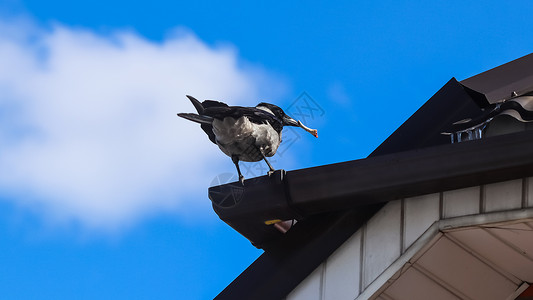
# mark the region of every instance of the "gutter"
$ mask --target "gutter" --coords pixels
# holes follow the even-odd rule
[[[281,169],[270,176],[263,176],[245,181],[244,188],[237,182],[209,188],[209,197],[213,203],[213,208],[221,219],[252,242],[255,247],[267,249],[269,245],[285,235],[273,226],[276,221],[301,220],[320,214],[344,211],[384,203],[392,200],[479,185],[533,176],[533,130],[460,143],[437,146],[305,169],[286,172]]]

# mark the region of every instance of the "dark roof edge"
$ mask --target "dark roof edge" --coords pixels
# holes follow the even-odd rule
[[[477,103],[476,99],[482,96],[475,92],[471,92],[454,78],[451,78],[448,82],[399,127],[384,141],[374,150],[370,156],[380,155],[445,144],[449,143],[449,137],[441,134],[443,132],[450,132],[453,123],[467,118],[471,118],[480,114],[481,110]]]
[[[533,156],[530,151],[533,147],[533,131],[525,131],[516,133],[486,138],[478,140],[408,151],[330,165],[292,171],[287,173],[287,179],[290,195],[291,207],[306,216],[331,211],[340,210],[425,194],[514,179],[533,175]]]

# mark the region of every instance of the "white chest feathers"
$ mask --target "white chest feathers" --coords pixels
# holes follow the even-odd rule
[[[262,124],[257,124],[250,122],[248,118],[244,117],[236,119],[229,117],[225,117],[222,121],[215,119],[212,124],[217,143],[222,152],[229,156],[237,155],[239,160],[251,162],[261,160],[262,158],[260,151],[267,157],[271,157],[276,153],[281,141],[281,134],[278,134],[268,123]]]

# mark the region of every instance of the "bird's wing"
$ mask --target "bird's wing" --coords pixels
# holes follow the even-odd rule
[[[212,107],[229,107],[228,105],[222,102],[213,100],[205,100],[202,102],[202,106],[205,108]]]
[[[274,115],[270,113],[260,109],[253,107],[227,106],[215,106],[207,107],[204,105],[205,109],[204,114],[220,120],[229,117],[237,119],[245,115],[252,123],[259,124],[263,124],[267,122],[273,126],[277,130],[281,131],[283,126],[281,120]]]
[[[263,110],[254,107],[251,111],[247,112],[247,116],[252,123],[261,124],[265,124],[265,121],[266,122],[272,126],[276,132],[280,133],[283,129],[283,125],[282,120],[273,114]]]
[[[272,114],[263,110],[255,108],[252,108],[250,111],[246,111],[245,114],[252,123],[261,124],[265,124],[263,123],[267,122],[273,127],[275,131],[279,133],[283,128],[283,124],[281,120],[279,118]]]

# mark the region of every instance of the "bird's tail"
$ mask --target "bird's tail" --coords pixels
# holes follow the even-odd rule
[[[209,116],[195,114],[193,113],[178,113],[177,115],[188,120],[198,123],[203,124],[212,124],[213,120],[213,118]]]
[[[204,108],[201,102],[195,98],[189,95],[186,95],[187,98],[191,101],[193,105],[196,109],[198,113],[198,114],[202,115],[204,111]]]

